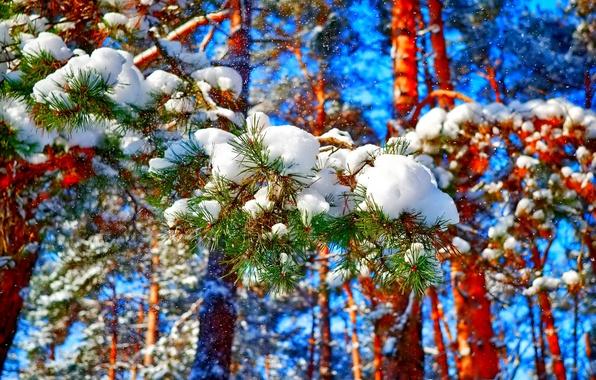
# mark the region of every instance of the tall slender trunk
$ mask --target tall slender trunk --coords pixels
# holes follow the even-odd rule
[[[443,90],[452,90],[453,86],[451,82],[450,69],[444,34],[444,27],[442,17],[442,12],[443,6],[441,0],[428,0],[428,5],[431,25],[434,29],[431,34],[431,42],[434,52],[434,67],[437,78],[438,87]],[[439,99],[439,105],[444,108],[450,108],[454,105],[452,97],[441,96]]]
[[[307,374],[306,378],[310,380],[314,379],[315,359],[315,352],[316,340],[315,336],[316,332],[316,325],[317,321],[314,304],[314,300],[313,298],[311,308],[311,317],[312,319],[310,336],[308,342],[308,359]]]
[[[236,290],[235,281],[236,277],[224,263],[224,253],[217,250],[212,250],[209,255],[207,272],[203,281],[202,292],[203,301],[199,309],[199,334],[196,354],[189,378],[191,380],[208,380],[228,379],[230,374],[231,352],[234,334],[235,323],[237,315],[235,304],[235,294]]]
[[[439,299],[435,288],[431,287],[428,291],[429,297],[431,301],[431,318],[433,322],[434,338],[437,349],[437,356],[436,358],[441,380],[449,380],[449,374],[447,357],[441,326],[441,320],[439,308]]]
[[[132,366],[130,370],[130,380],[136,380],[138,373],[138,361],[137,356],[140,351],[141,347],[140,341],[143,335],[142,332],[143,331],[142,326],[143,326],[145,317],[143,300],[141,298],[139,301],[139,306],[137,314],[137,336],[134,343],[133,348],[133,356],[132,354],[133,361]]]
[[[347,297],[347,306],[351,324],[352,325],[351,340],[351,344],[352,366],[353,376],[354,380],[362,380],[361,359],[359,347],[359,343],[357,321],[357,307],[353,295],[351,287],[349,282],[345,282],[343,286]]]
[[[111,310],[110,333],[110,344],[109,357],[108,380],[115,380],[117,372],[117,361],[118,351],[117,347],[118,341],[118,321],[117,302],[116,288],[113,280],[111,284],[112,290]]]
[[[153,362],[153,348],[157,340],[159,325],[159,285],[157,273],[160,266],[160,261],[158,249],[158,245],[156,243],[153,248],[154,251],[151,258],[151,268],[149,292],[148,302],[147,325],[145,340],[145,353],[143,361],[144,366],[147,367],[151,366]]]
[[[329,295],[329,288],[327,282],[327,277],[329,270],[329,264],[328,259],[329,249],[325,244],[319,251],[320,255],[319,270],[319,290],[318,295],[320,337],[319,348],[320,352],[319,363],[319,371],[320,379],[327,380],[333,378],[331,362],[332,357],[331,344],[331,327],[330,318]]]
[[[236,276],[231,272],[231,268],[225,262],[225,254],[218,250],[212,250],[209,255],[207,273],[204,280],[203,291],[203,302],[199,310],[199,334],[196,354],[189,380],[209,379],[213,380],[229,378],[234,331],[237,314],[235,306],[236,286]],[[230,36],[228,40],[228,64],[240,73],[243,81],[241,100],[243,104],[242,111],[246,112],[248,108],[248,96],[250,73],[250,52],[251,42],[250,33],[252,0],[230,0],[229,4],[230,12]]]
[[[418,102],[417,57],[416,34],[416,14],[420,12],[418,0],[393,0],[392,6],[391,23],[391,44],[393,64],[394,85],[393,86],[393,103],[397,118],[402,119],[413,109]]]
[[[548,294],[541,290],[538,294],[538,300],[541,311],[541,317],[545,327],[545,332],[546,338],[552,358],[553,373],[557,380],[562,380],[566,379],[566,373],[560,346],[559,339],[555,324],[554,317],[552,311],[552,306]]]
[[[382,337],[380,331],[380,320],[374,320],[373,343],[373,357],[374,379],[377,380],[383,380],[383,346]]]
[[[549,297],[547,293],[543,291],[539,291],[537,295],[541,321],[545,328],[544,333],[546,335],[546,339],[552,358],[552,370],[557,380],[562,380],[566,379],[566,371],[562,354],[558,335],[555,324],[554,316],[552,310],[552,305]],[[535,269],[538,270],[542,270],[545,260],[548,249],[543,255],[545,257],[543,260],[537,247],[534,243],[531,248],[531,259]]]
[[[499,363],[498,352],[493,341],[494,335],[491,320],[490,302],[487,295],[484,273],[481,269],[477,257],[472,254],[458,257],[453,260],[451,265],[454,301],[457,317],[457,340],[460,357],[458,372],[460,380],[475,379],[493,379],[499,374]]]
[[[387,357],[385,361],[385,368],[384,372],[387,379],[416,380],[422,380],[424,377],[424,353],[422,345],[422,324],[420,303],[417,297],[406,295],[390,296],[393,312],[393,320],[387,332],[388,337],[395,339],[396,345],[394,352]]]

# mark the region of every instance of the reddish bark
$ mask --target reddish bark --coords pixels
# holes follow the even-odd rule
[[[544,332],[546,339],[552,358],[552,370],[557,380],[562,380],[566,379],[566,372],[560,346],[559,339],[556,327],[550,299],[547,293],[541,290],[537,295],[541,319],[545,329]],[[531,260],[536,270],[542,270],[546,259],[546,255],[549,250],[553,240],[551,240],[546,249],[542,258],[535,243],[531,247]]]
[[[157,274],[160,263],[159,253],[153,253],[151,260],[151,272],[149,292],[148,303],[147,324],[147,328],[145,336],[145,347],[146,351],[144,356],[143,363],[145,367],[151,366],[153,362],[152,352],[152,348],[157,341],[159,326],[159,284],[157,280]],[[154,248],[157,248],[157,244],[154,244]]]
[[[22,289],[28,286],[36,259],[38,254],[32,253],[24,253],[17,257],[13,256],[15,264],[13,268],[0,270],[0,314],[2,317],[0,319],[0,375],[6,359],[17,329],[17,324],[20,311],[23,305],[23,300],[20,293]]]
[[[319,316],[320,337],[319,348],[320,352],[319,361],[319,371],[320,379],[324,380],[333,379],[332,373],[331,360],[332,356],[331,347],[331,326],[330,319],[329,296],[329,290],[327,282],[327,277],[329,270],[328,256],[329,252],[329,248],[325,245],[319,251],[320,255],[319,270],[319,283],[318,302],[320,315]]]
[[[386,360],[385,370],[386,378],[391,379],[413,380],[417,379],[422,380],[424,377],[424,352],[422,346],[422,325],[420,303],[416,297],[412,301],[411,310],[408,310],[409,297],[406,295],[399,295],[397,300],[392,301],[394,313],[394,320],[389,332],[389,336],[395,338],[397,343],[396,350]],[[402,331],[395,331],[395,327],[401,317],[407,318],[406,323]]]
[[[37,257],[37,252],[25,252],[24,247],[29,243],[38,241],[39,225],[27,223],[33,216],[38,205],[52,195],[43,191],[27,206],[23,216],[21,208],[17,202],[17,198],[22,192],[33,188],[48,172],[59,171],[63,174],[62,180],[57,180],[55,176],[47,180],[53,183],[52,191],[59,191],[63,188],[71,186],[91,176],[93,172],[91,161],[93,150],[73,148],[66,154],[55,155],[52,151],[47,151],[48,160],[41,164],[33,164],[15,160],[0,162],[0,166],[4,169],[0,175],[0,256],[9,256],[14,263],[14,267],[0,269],[0,328],[0,375],[4,366],[6,358],[16,332],[19,314],[23,304],[21,293],[24,288],[28,286]]]
[[[310,336],[308,342],[309,352],[309,356],[307,370],[307,374],[306,378],[310,380],[314,379],[315,359],[315,352],[316,340],[315,336],[316,330],[316,323],[317,321],[314,309],[314,305],[310,308],[312,309],[312,314],[311,316],[312,320],[311,331]],[[314,303],[314,299],[313,302]]]
[[[359,342],[357,324],[357,308],[349,282],[345,282],[343,287],[347,297],[347,307],[350,319],[352,325],[351,340],[352,348],[351,346],[352,364],[353,376],[354,380],[362,380],[361,359],[359,347]]]
[[[431,301],[431,318],[433,322],[434,339],[438,352],[436,358],[441,380],[448,380],[449,376],[447,356],[441,327],[441,318],[439,308],[439,299],[435,288],[431,287],[428,291],[429,297]]]
[[[418,103],[417,56],[416,33],[416,14],[420,12],[418,0],[393,0],[392,6],[391,23],[391,44],[392,50],[394,83],[393,90],[393,99],[394,109],[398,118],[404,118],[414,107]]]
[[[476,256],[471,254],[458,257],[452,261],[452,275],[454,302],[457,315],[457,341],[460,357],[458,369],[459,378],[463,380],[472,379],[494,379],[499,373],[499,361],[498,352],[493,341],[494,335],[491,320],[490,302],[487,297],[484,273]]]
[[[379,329],[379,320],[376,320],[374,323],[373,349],[373,357],[374,379],[377,380],[383,380],[383,357],[382,346],[383,348],[382,338]]]
[[[447,54],[442,15],[443,6],[441,0],[429,0],[428,4],[431,26],[435,28],[431,34],[431,42],[434,52],[434,67],[437,78],[439,89],[451,91],[453,90],[453,86],[451,82],[449,60]],[[445,96],[439,96],[439,105],[444,108],[451,108],[454,103],[452,98]]]
[[[552,311],[552,306],[549,297],[543,290],[538,293],[538,301],[541,311],[541,317],[545,327],[546,340],[552,357],[552,370],[557,380],[562,380],[566,379],[566,372],[560,347],[558,334],[556,329],[554,317]]]

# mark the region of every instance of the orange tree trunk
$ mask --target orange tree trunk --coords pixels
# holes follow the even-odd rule
[[[417,58],[416,31],[416,14],[419,13],[419,0],[393,0],[392,6],[391,23],[391,46],[392,52],[394,81],[393,96],[394,109],[398,118],[403,118],[414,108],[418,101]]]
[[[566,379],[566,373],[560,347],[559,340],[552,311],[552,306],[549,297],[543,290],[538,293],[538,301],[541,311],[541,317],[545,327],[545,333],[552,359],[552,370],[557,380],[562,380]]]
[[[359,343],[357,323],[357,308],[349,282],[344,283],[344,289],[346,293],[347,297],[347,306],[350,319],[352,326],[351,340],[352,348],[351,346],[353,376],[354,380],[362,380],[361,363],[361,358],[359,348]]]
[[[441,328],[441,318],[439,308],[439,299],[435,288],[431,287],[428,292],[431,303],[431,318],[433,322],[434,338],[438,353],[436,358],[441,380],[449,380],[447,356]]]
[[[438,87],[443,90],[452,90],[453,88],[451,81],[450,74],[449,60],[447,54],[442,15],[443,6],[441,0],[428,0],[428,4],[430,19],[430,24],[436,28],[431,34],[431,42],[434,52],[434,67],[437,78]],[[449,108],[453,106],[453,98],[442,96],[439,99],[439,105],[444,108]]]
[[[487,296],[484,274],[476,257],[472,255],[456,257],[452,262],[452,273],[454,302],[457,315],[457,343],[460,356],[458,372],[461,380],[474,379],[492,379],[496,377],[499,371],[499,363],[498,352],[493,341],[494,334],[492,329],[490,303]]]
[[[157,277],[157,270],[158,272],[160,262],[159,253],[153,253],[151,260],[151,273],[148,303],[147,328],[145,338],[145,347],[146,351],[144,357],[143,363],[145,367],[151,366],[153,362],[152,352],[152,348],[157,341],[159,326],[159,285]],[[158,244],[154,244],[154,248],[157,248]]]
[[[328,257],[329,249],[327,246],[323,246],[320,250],[319,285],[319,292],[318,301],[320,316],[319,314],[320,337],[320,347],[319,370],[320,379],[325,380],[333,378],[332,374],[331,359],[332,354],[331,347],[331,326],[330,319],[329,296],[329,291],[327,281],[327,276],[329,269]]]

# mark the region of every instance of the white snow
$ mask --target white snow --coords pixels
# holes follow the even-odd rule
[[[224,91],[228,90],[232,92],[236,97],[239,96],[242,91],[242,78],[238,72],[230,67],[220,66],[212,66],[193,72],[191,76],[197,81],[202,81],[206,82],[210,85]]]
[[[332,129],[326,132],[322,135],[317,138],[320,140],[328,140],[338,142],[349,146],[353,146],[354,142],[348,131],[342,131],[336,128],[332,128]]]
[[[156,70],[149,75],[145,80],[145,84],[147,91],[158,94],[172,95],[176,89],[178,89],[183,83],[181,79],[177,76],[171,73],[161,70]]]
[[[570,287],[578,285],[580,282],[580,278],[579,274],[575,271],[574,270],[571,270],[564,272],[561,278],[561,279],[566,285]]]
[[[214,128],[206,128],[195,131],[192,137],[193,141],[197,143],[203,151],[204,150],[210,157],[213,153],[213,150],[215,145],[223,143],[228,143],[234,139],[234,135],[226,131],[220,129]]]
[[[126,25],[129,21],[127,16],[121,13],[115,12],[109,12],[103,15],[103,21],[112,26]]]
[[[283,165],[283,175],[293,175],[303,179],[311,175],[317,159],[317,155],[319,151],[319,143],[315,137],[309,133],[297,127],[288,125],[274,126],[263,129],[263,143],[268,152],[270,162],[280,159]]]
[[[270,127],[270,122],[269,118],[265,113],[261,112],[255,112],[251,114],[246,118],[246,130],[249,132],[261,132],[265,128]]]
[[[211,156],[212,167],[212,171],[214,175],[231,181],[240,184],[251,175],[250,174],[247,169],[242,163],[244,159],[243,156],[236,152],[232,146],[226,143],[222,143],[213,145]]]
[[[153,158],[149,160],[149,171],[155,173],[175,166],[175,163],[172,162],[163,158]]]
[[[349,174],[353,174],[357,172],[365,165],[367,161],[371,161],[374,160],[375,156],[380,152],[380,148],[378,146],[371,144],[367,144],[362,146],[358,147],[347,154],[346,160],[346,170]]]
[[[470,251],[471,247],[469,242],[457,236],[453,238],[452,242],[453,244],[457,249],[460,253],[467,253]]]
[[[302,220],[305,225],[309,225],[313,217],[320,214],[328,212],[330,207],[323,196],[318,192],[314,190],[310,189],[305,189],[297,195],[296,200],[297,209],[301,212]]]
[[[29,40],[25,43],[22,49],[23,54],[30,55],[39,55],[42,50],[52,55],[57,60],[64,61],[72,56],[72,52],[65,44],[61,37],[52,33],[46,32],[41,32],[37,37]]]
[[[446,118],[446,112],[441,108],[434,108],[420,118],[416,126],[416,132],[420,138],[425,139],[431,140],[436,138],[440,136],[443,123]]]
[[[516,162],[516,166],[520,168],[524,168],[528,169],[531,168],[539,163],[540,162],[536,159],[532,157],[525,155],[521,155],[517,158]]]
[[[183,214],[188,213],[189,209],[188,202],[188,198],[183,198],[177,200],[169,207],[165,210],[163,214],[167,224],[170,228],[174,227],[178,218]]]
[[[398,218],[404,212],[420,213],[426,224],[431,225],[440,219],[451,224],[459,223],[459,216],[453,200],[446,194],[439,190],[432,174],[429,169],[417,162],[413,158],[404,156],[384,154],[377,157],[374,162],[374,167],[367,170],[365,181],[358,179],[358,184],[366,189],[367,198],[378,206],[386,216],[392,219]]]
[[[284,236],[288,234],[288,229],[286,225],[282,223],[276,223],[278,224],[274,224],[271,228],[271,231],[272,235],[281,236],[279,237]]]
[[[216,221],[219,217],[221,210],[221,205],[218,201],[214,200],[202,200],[197,206],[197,211],[201,213],[208,221],[212,223]]]

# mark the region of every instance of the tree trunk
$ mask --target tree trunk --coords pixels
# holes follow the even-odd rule
[[[0,189],[0,256],[9,256],[15,265],[0,269],[0,376],[16,333],[19,314],[23,306],[22,290],[27,287],[30,281],[37,257],[37,252],[25,252],[24,248],[27,243],[38,240],[36,231],[29,228],[26,222],[27,217],[22,218],[19,212],[19,208],[11,191]]]
[[[8,353],[16,333],[19,314],[22,308],[24,299],[21,296],[21,292],[29,283],[36,260],[38,254],[32,253],[25,253],[18,257],[12,256],[15,263],[15,267],[0,270],[0,372],[1,376]]]
[[[110,333],[111,338],[110,340],[109,361],[108,376],[107,376],[109,380],[115,380],[117,372],[117,360],[118,352],[117,348],[118,342],[118,320],[117,301],[116,287],[114,282],[112,280],[111,284],[112,291],[111,310]]]
[[[319,274],[319,289],[318,302],[320,314],[319,317],[320,337],[319,350],[320,348],[319,369],[320,380],[328,380],[333,378],[331,362],[332,357],[331,346],[331,327],[330,318],[329,295],[329,290],[327,282],[327,276],[329,269],[328,257],[329,249],[326,245],[321,247],[320,251]]]
[[[562,380],[566,379],[566,372],[560,347],[558,334],[556,328],[550,300],[548,296],[543,290],[538,293],[538,300],[541,311],[541,318],[545,326],[545,330],[546,338],[550,352],[551,351],[553,372],[557,380]]]
[[[381,335],[380,331],[380,320],[376,319],[374,322],[373,348],[373,357],[374,379],[377,380],[383,380],[383,351],[382,353],[383,344]],[[373,307],[373,311],[375,310]]]
[[[344,289],[346,293],[347,297],[347,306],[350,319],[352,325],[351,340],[352,369],[353,373],[353,380],[362,380],[361,363],[361,359],[359,347],[359,343],[357,321],[357,308],[349,282],[345,282],[344,285]]]
[[[148,302],[147,327],[145,338],[145,352],[143,362],[144,366],[147,367],[151,366],[153,362],[153,347],[157,341],[159,326],[159,286],[157,274],[160,264],[159,252],[153,252],[151,260],[151,272]],[[155,243],[154,249],[157,250],[159,245]]]
[[[494,335],[491,320],[490,302],[487,297],[484,273],[479,266],[476,256],[467,255],[455,258],[452,262],[452,279],[454,302],[457,315],[457,340],[460,357],[458,372],[460,380],[477,379],[493,379],[499,374],[499,362],[498,353],[493,341]]]
[[[189,379],[194,380],[208,380],[228,379],[230,374],[231,352],[234,334],[234,330],[237,314],[234,302],[236,289],[235,282],[236,278],[234,274],[230,272],[231,268],[224,264],[224,253],[213,249],[209,255],[207,272],[204,279],[202,296],[203,300],[199,310],[199,333],[197,349],[195,358]]]
[[[393,310],[393,320],[388,332],[387,336],[396,340],[396,347],[393,353],[388,356],[385,361],[385,368],[384,372],[387,379],[415,380],[422,380],[424,377],[424,353],[422,345],[422,325],[420,303],[417,297],[413,295],[408,296],[407,294],[401,295],[397,294],[390,297]]]
[[[451,82],[449,61],[447,53],[442,16],[442,12],[443,6],[441,0],[429,0],[428,4],[430,19],[430,25],[435,28],[432,32],[430,37],[432,46],[434,51],[434,67],[437,78],[438,88],[444,90],[454,90]],[[439,105],[444,108],[449,108],[453,107],[453,98],[442,96],[439,99]]]
[[[417,58],[416,33],[416,14],[419,13],[419,0],[393,0],[391,20],[391,43],[394,81],[393,94],[394,109],[396,113],[396,118],[402,119],[414,108],[418,101]]]
[[[229,378],[230,367],[235,324],[237,313],[234,303],[236,292],[236,276],[231,272],[231,268],[224,262],[225,254],[217,250],[212,250],[209,255],[208,267],[203,286],[203,302],[199,310],[199,335],[197,349],[195,358],[189,379],[193,380],[204,379],[216,380]],[[228,40],[228,47],[227,64],[239,72],[243,81],[241,100],[243,104],[242,111],[246,113],[248,106],[248,92],[251,67],[250,62],[250,48],[251,44],[250,33],[252,0],[230,0],[229,4],[230,12],[230,36]]]
[[[431,287],[428,291],[429,297],[431,301],[431,318],[433,322],[434,338],[438,353],[436,359],[437,361],[438,371],[442,380],[449,380],[449,374],[447,356],[441,328],[441,320],[439,308],[439,299],[435,288]]]

